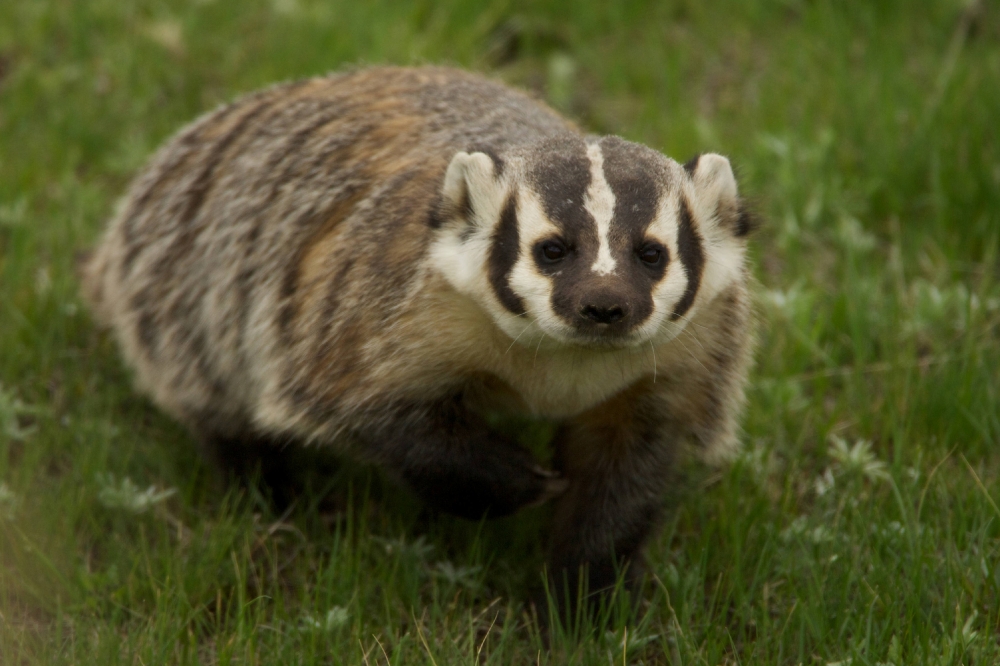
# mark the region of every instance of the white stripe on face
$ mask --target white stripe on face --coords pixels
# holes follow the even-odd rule
[[[591,180],[584,197],[584,207],[589,212],[596,222],[599,241],[598,256],[590,269],[600,275],[607,275],[614,272],[616,263],[611,254],[608,236],[615,206],[615,196],[604,177],[603,166],[603,155],[599,144],[593,143],[588,145],[587,152],[590,162]]]

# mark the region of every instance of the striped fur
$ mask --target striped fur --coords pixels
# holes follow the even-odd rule
[[[686,446],[713,460],[733,452],[752,344],[745,255],[746,221],[727,160],[708,154],[683,166],[647,148],[612,137],[586,137],[549,109],[521,93],[471,74],[440,68],[373,68],[275,86],[208,113],[170,140],[137,178],[83,272],[83,291],[98,318],[113,330],[142,390],[203,439],[240,443],[265,439],[314,443],[382,464],[430,500],[461,513],[461,503],[434,494],[443,486],[487,493],[483,506],[500,512],[559,494],[552,563],[569,570],[588,563],[593,587],[607,585],[608,554],[635,561],[659,511],[659,502],[675,452]],[[498,410],[547,417],[564,423],[557,440],[556,477],[485,427],[480,415]],[[547,264],[545,242],[563,242],[569,258]]]

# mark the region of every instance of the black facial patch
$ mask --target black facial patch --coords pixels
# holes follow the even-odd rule
[[[568,248],[567,256],[554,263],[540,259],[546,238],[536,247],[535,258],[539,271],[551,277],[553,287],[551,303],[554,312],[582,333],[603,336],[622,335],[648,319],[653,310],[652,290],[665,273],[669,257],[664,251],[663,260],[652,266],[639,259],[639,253],[647,243],[646,230],[656,216],[662,191],[670,183],[665,158],[650,149],[611,136],[600,140],[604,177],[616,201],[609,226],[608,243],[616,267],[611,275],[601,275],[592,270],[600,245],[596,221],[584,206],[590,179],[591,164],[586,143],[554,148],[540,153],[532,181],[542,198],[546,215],[561,230],[561,239]]]
[[[493,236],[488,261],[489,280],[501,304],[509,311],[517,315],[523,315],[525,311],[523,302],[510,286],[510,274],[517,260],[519,252],[519,237],[516,212],[517,198],[512,194],[508,198],[503,209],[495,232]]]
[[[665,274],[667,261],[662,261],[654,270],[643,264],[643,271],[638,273],[632,270],[636,254],[646,243],[645,231],[655,218],[666,174],[661,163],[662,157],[645,147],[627,142],[617,137],[606,137],[600,144],[604,159],[603,164],[604,176],[615,197],[615,206],[609,234],[609,242],[612,255],[625,276],[631,277],[637,295],[646,292],[648,309],[643,318],[652,312],[652,287],[646,279],[652,276],[654,286]]]
[[[628,142],[617,137],[605,137],[600,141],[604,178],[615,198],[615,205],[609,227],[609,248],[616,265],[613,276],[599,276],[591,274],[589,289],[594,290],[597,281],[614,283],[614,289],[626,304],[629,326],[639,325],[651,315],[654,307],[652,296],[653,288],[664,276],[669,259],[664,247],[663,259],[654,267],[641,261],[639,254],[647,244],[646,230],[656,217],[662,189],[666,187],[668,179],[663,157],[646,147]]]
[[[539,195],[545,215],[559,230],[559,239],[566,249],[566,255],[555,264],[542,259],[541,247],[547,239],[543,239],[534,250],[534,261],[540,273],[550,276],[552,283],[551,308],[570,325],[581,324],[581,313],[587,293],[594,288],[597,276],[590,270],[597,257],[599,242],[595,220],[584,206],[585,196],[590,183],[590,162],[585,141],[581,140],[569,142],[565,140],[539,146],[534,161],[535,167],[529,175],[532,187]]]
[[[600,144],[604,159],[603,166],[604,176],[614,195],[616,200],[612,224],[612,231],[630,232],[634,231],[643,232],[654,219],[660,192],[657,180],[661,175],[662,169],[653,157],[645,154],[641,147],[626,142],[616,137],[607,137]]]
[[[702,240],[694,226],[688,203],[682,198],[680,204],[678,232],[678,252],[680,259],[686,270],[688,281],[685,291],[670,317],[670,321],[675,321],[686,313],[692,305],[700,283],[704,265],[704,253],[702,247]]]
[[[584,207],[584,198],[590,182],[590,162],[586,152],[586,144],[581,140],[569,144],[565,140],[552,144],[547,143],[539,146],[534,168],[529,176],[533,189],[539,194],[545,214],[562,232],[569,245],[573,245],[572,238],[584,233],[594,233],[596,229],[594,220]]]

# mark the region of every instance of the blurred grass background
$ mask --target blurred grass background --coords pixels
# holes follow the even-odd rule
[[[560,2],[556,0],[373,2],[338,0],[6,0],[0,4],[0,663],[311,663],[961,664],[1000,663],[1000,409],[1000,146],[1000,7],[994,2],[876,0],[865,4],[810,0]],[[732,468],[716,472],[695,468],[674,495],[669,523],[650,549],[651,577],[635,616],[615,616],[607,631],[582,639],[556,632],[547,643],[526,609],[530,590],[540,582],[545,510],[484,524],[426,517],[369,472],[344,473],[336,504],[275,516],[257,498],[222,494],[198,460],[188,435],[136,394],[108,336],[95,329],[77,297],[72,257],[94,241],[131,177],[160,142],[194,116],[255,87],[362,63],[448,63],[481,71],[535,91],[586,128],[646,143],[680,160],[709,149],[730,155],[766,224],[754,240],[762,339],[745,424],[745,452]]]

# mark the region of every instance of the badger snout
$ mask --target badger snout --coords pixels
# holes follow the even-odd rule
[[[624,318],[626,311],[621,305],[603,305],[591,304],[583,307],[581,313],[583,317],[597,323],[606,324],[612,324],[617,322]]]
[[[632,311],[626,295],[616,290],[597,290],[585,294],[578,300],[577,315],[574,322],[577,329],[586,334],[614,337],[628,332],[633,323]]]

